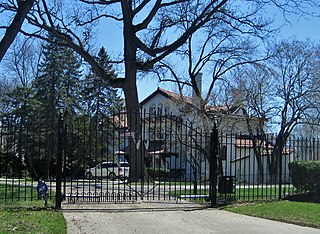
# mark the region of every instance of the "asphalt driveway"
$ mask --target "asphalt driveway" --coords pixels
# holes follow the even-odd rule
[[[316,229],[257,218],[236,214],[216,209],[209,208],[199,205],[188,203],[184,203],[180,204],[160,202],[137,202],[139,203],[116,204],[63,204],[63,212],[68,224],[68,234],[97,234],[101,233],[120,234],[128,234],[132,233],[149,234],[184,233],[182,234],[209,233],[225,234],[223,233],[249,234],[253,233],[264,234],[320,234],[320,230]]]

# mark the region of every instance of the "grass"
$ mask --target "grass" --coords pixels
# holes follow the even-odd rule
[[[279,194],[279,187],[277,186],[271,186],[269,187],[255,187],[237,188],[235,191],[235,195],[236,199],[242,200],[269,199],[274,199],[278,198]],[[290,189],[291,191],[293,188],[283,186],[282,189],[282,195],[288,193]]]
[[[37,192],[35,188],[34,187],[26,186],[22,187],[9,185],[4,184],[0,184],[0,196],[1,200],[9,201],[20,200],[28,200],[37,198]]]
[[[37,200],[37,192],[35,187],[27,186],[22,186],[7,184],[0,184],[0,203],[3,202],[18,201],[22,200],[23,201]]]
[[[318,203],[295,202],[291,201],[276,201],[272,202],[250,203],[230,205],[222,209],[229,211],[246,215],[258,217],[290,223],[318,228],[320,228],[320,204]]]
[[[137,185],[138,186],[142,185],[147,186],[149,185],[150,186],[156,185],[167,186],[186,187],[191,187],[193,186],[193,182],[175,181],[159,181],[155,180],[155,181],[136,182],[127,182],[126,184],[133,186]],[[204,183],[200,184],[203,185],[203,184]],[[208,184],[209,183],[205,184],[208,185]]]
[[[11,233],[29,233],[58,234],[62,234],[66,233],[66,222],[61,212],[56,210],[48,209],[22,208],[7,208],[1,209],[0,207],[0,220],[1,218],[0,227],[0,234]]]
[[[53,209],[54,205],[54,199],[48,200],[48,208],[45,208],[44,199],[37,200],[37,192],[34,187],[19,188],[15,186],[8,186],[0,185],[0,234],[11,233],[23,233],[64,234],[66,233],[67,227],[66,222],[61,211]]]
[[[259,188],[257,187],[253,189],[251,188],[239,188],[235,189],[235,193],[232,194],[235,198],[245,200],[251,200],[257,198],[264,198],[262,199],[271,198],[277,198],[279,192],[278,188]],[[194,190],[187,187],[189,189],[184,190],[182,186],[181,189],[171,191],[171,196],[186,195],[192,195],[194,194]],[[197,190],[197,194],[204,194],[208,195],[209,193],[209,188],[207,189],[199,189]],[[223,197],[224,195],[217,192],[217,196],[219,197],[219,196]]]

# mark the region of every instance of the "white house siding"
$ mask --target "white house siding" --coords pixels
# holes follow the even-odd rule
[[[149,114],[151,108],[158,116],[166,114],[170,114],[174,116],[180,116],[184,123],[192,123],[194,128],[199,128],[205,131],[210,132],[212,128],[212,121],[206,122],[192,110],[189,99],[185,98],[186,102],[178,95],[167,91],[158,89],[158,90],[145,99],[142,103],[142,112],[148,114]],[[224,108],[212,108],[213,115],[218,115],[220,120],[218,128],[219,128],[219,132],[228,133],[243,133],[247,132],[247,117],[243,109],[239,108],[230,113]],[[253,161],[233,165],[229,163],[241,154],[243,154],[233,145],[226,142],[228,155],[227,161],[229,162],[227,166],[225,162],[223,165],[224,175],[235,175],[239,171],[247,171],[247,167],[253,170]],[[185,159],[189,154],[179,149],[176,151],[179,152],[178,157],[166,158],[166,167],[170,169],[186,168],[186,180],[193,179],[192,168],[188,162],[187,164]],[[202,159],[201,166],[201,176],[207,178],[209,171],[209,163]],[[253,182],[253,178],[240,178],[240,180]],[[251,121],[255,127],[259,122],[254,119]],[[187,129],[183,129],[180,131],[184,131]],[[167,149],[168,153],[171,149]],[[232,139],[227,140],[232,142]],[[146,128],[150,126],[147,124]],[[147,134],[146,138],[149,138]],[[246,148],[246,151],[250,154]],[[162,111],[159,112],[160,108]],[[155,135],[155,139],[157,139]]]
[[[223,175],[230,176],[235,176],[236,182],[244,184],[257,184],[261,183],[270,184],[270,178],[268,164],[268,157],[272,157],[265,155],[261,156],[262,169],[263,173],[263,178],[259,178],[259,170],[257,160],[252,146],[242,146],[236,145],[236,136],[230,135],[226,137],[221,139],[221,145],[226,145],[226,160],[223,160]],[[289,163],[294,160],[294,150],[290,148],[285,148],[282,158],[282,183],[290,183],[290,178]]]
[[[150,114],[150,107],[155,106],[156,108],[156,112],[158,112],[158,108],[160,107],[164,108],[162,109],[162,113],[163,115],[166,111],[166,107],[168,111],[167,112],[171,114],[176,115],[178,114],[178,111],[174,102],[160,94],[157,94],[150,100],[145,103],[144,102],[142,109],[144,114],[145,113]]]

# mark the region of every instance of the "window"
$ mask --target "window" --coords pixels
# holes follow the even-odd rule
[[[165,135],[164,136],[163,129],[159,128],[157,128],[156,131],[156,136],[157,140],[163,140]]]
[[[226,160],[227,158],[227,147],[228,146],[224,145],[222,146],[221,146],[220,150],[220,154],[221,160]]]
[[[163,104],[159,104],[157,108],[157,112],[158,116],[161,116],[163,113]]]
[[[170,108],[167,106],[165,106],[165,114],[168,115],[170,114]]]
[[[104,163],[102,164],[102,168],[116,168],[120,166],[116,163],[108,162],[109,163]]]
[[[155,115],[156,113],[156,106],[157,105],[154,104],[150,105],[149,110],[149,114],[152,115],[152,114]]]
[[[130,166],[129,163],[125,162],[122,162],[120,163],[121,167],[129,167]]]

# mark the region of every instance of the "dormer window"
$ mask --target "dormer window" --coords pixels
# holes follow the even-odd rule
[[[149,114],[151,115],[155,115],[156,113],[156,106],[157,105],[153,104],[149,106]]]
[[[169,106],[165,106],[165,115],[169,115],[170,114],[170,110]]]
[[[161,116],[163,113],[163,104],[159,104],[157,108],[157,112],[158,116]]]

